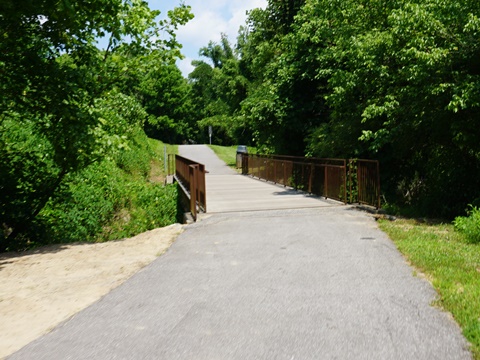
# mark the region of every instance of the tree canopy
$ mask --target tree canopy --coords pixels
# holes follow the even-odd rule
[[[210,89],[222,89],[219,93],[202,97],[206,107],[215,106],[219,112],[233,114],[236,124],[244,124],[254,143],[264,152],[323,157],[377,158],[381,161],[385,198],[387,202],[415,208],[421,213],[440,216],[452,216],[463,211],[468,203],[480,201],[480,157],[479,136],[480,76],[478,60],[479,54],[480,6],[477,1],[448,2],[436,0],[418,1],[369,1],[284,0],[268,2],[266,9],[255,9],[250,12],[246,26],[240,29],[236,50],[236,71],[224,71],[218,60],[222,53],[221,44],[211,44],[200,53],[212,59],[213,69],[207,69],[203,63],[198,63],[193,76],[204,74]],[[222,84],[229,84],[228,89],[240,76],[243,90],[235,100],[227,98]],[[223,77],[207,73],[214,70]]]
[[[144,0],[94,0],[87,2],[68,0],[4,0],[0,5],[0,215],[3,237],[12,240],[19,236],[28,237],[38,224],[35,220],[70,176],[124,151],[139,131],[168,142],[207,142],[207,127],[214,127],[214,142],[222,145],[243,144],[256,146],[259,152],[324,157],[373,158],[381,160],[383,199],[391,205],[414,209],[417,214],[452,217],[463,212],[469,203],[480,204],[480,132],[479,119],[480,97],[480,3],[476,1],[448,2],[440,0],[372,1],[291,0],[269,1],[266,9],[252,9],[234,44],[225,35],[201,48],[192,73],[185,80],[174,62],[181,56],[176,30],[192,18],[191,8],[183,4],[168,12],[166,20],[158,21],[159,12],[150,9]],[[98,49],[98,38],[106,38],[106,49]]]
[[[95,0],[87,2],[66,0],[58,1],[5,0],[0,6],[0,147],[0,213],[3,232],[11,239],[26,232],[67,175],[98,161],[125,146],[125,141],[134,127],[142,126],[146,115],[141,107],[141,99],[136,94],[124,92],[125,84],[139,72],[137,65],[146,57],[154,57],[157,67],[169,67],[180,55],[180,44],[176,41],[175,30],[191,18],[190,8],[182,5],[169,12],[167,20],[157,22],[158,11],[151,11],[143,0]],[[122,116],[114,116],[110,107],[116,105],[114,100],[124,95],[123,104],[128,106]],[[108,37],[108,47],[103,52],[96,47],[98,37]],[[144,78],[136,81],[145,82]]]

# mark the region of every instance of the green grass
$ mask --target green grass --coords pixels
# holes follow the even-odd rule
[[[122,206],[118,207],[113,219],[106,225],[97,240],[111,240],[133,236],[139,233],[155,228],[169,225],[177,221],[177,190],[175,185],[164,186],[166,175],[164,158],[165,154],[165,146],[167,154],[178,154],[178,145],[166,144],[158,140],[152,139],[145,136],[144,139],[149,150],[149,154],[143,154],[149,162],[149,173],[142,179],[136,179],[128,177],[124,179],[125,183],[120,190],[123,195],[123,202]]]
[[[168,154],[178,154],[178,145],[173,145],[164,143],[158,140],[153,139],[149,138],[148,141],[149,145],[153,152],[153,156],[150,163],[150,172],[149,181],[154,182],[163,183],[165,179],[166,175],[164,158],[165,156],[165,146],[168,160]]]
[[[237,147],[236,145],[232,146],[207,145],[215,152],[215,154],[229,166],[236,169],[236,151]],[[256,152],[256,148],[252,147],[248,147],[248,150],[249,154],[255,154]]]
[[[148,139],[149,144],[156,154],[162,156],[163,158],[164,152],[164,146],[168,147],[167,148],[167,154],[178,154],[178,145],[167,144],[155,139],[149,138]]]
[[[230,146],[230,147],[214,145],[208,145],[222,161],[224,161],[228,166],[232,167],[236,167],[236,152],[237,146]]]
[[[453,225],[445,224],[435,225],[420,223],[414,220],[398,220],[394,222],[382,220],[380,224],[381,229],[387,233],[410,263],[426,276],[436,289],[440,296],[434,305],[439,306],[452,314],[462,329],[464,335],[471,344],[471,350],[475,359],[480,360],[480,246],[468,242],[464,235],[455,231]]]

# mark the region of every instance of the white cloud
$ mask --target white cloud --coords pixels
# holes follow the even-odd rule
[[[235,43],[238,33],[239,27],[245,24],[246,18],[246,11],[258,7],[265,8],[268,0],[191,0],[184,2],[192,7],[195,18],[184,26],[178,29],[177,34],[178,41],[183,44],[183,51],[184,55],[191,59],[199,59],[198,52],[200,48],[208,45],[209,41],[219,42],[221,33],[225,33],[228,37],[231,43]],[[184,66],[182,73],[186,76],[185,70],[191,69],[191,66]],[[182,60],[177,64],[185,64],[186,60]]]
[[[191,51],[194,47],[197,53],[200,48],[207,45],[210,40],[217,41],[220,39],[220,33],[226,32],[228,28],[228,24],[226,20],[220,16],[218,12],[208,10],[206,11],[198,12],[195,14],[195,18],[177,31],[177,40],[184,45],[185,49]],[[194,55],[193,53],[188,55]]]
[[[195,59],[193,59],[189,57],[185,57],[185,58],[176,62],[177,66],[182,73],[184,77],[188,77],[188,73],[189,75],[194,69],[193,65],[190,63]]]

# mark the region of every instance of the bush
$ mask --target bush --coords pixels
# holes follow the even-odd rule
[[[480,211],[477,207],[470,205],[470,210],[467,211],[468,217],[456,217],[454,221],[454,226],[456,230],[464,234],[469,242],[477,244],[480,243]]]
[[[148,139],[143,130],[139,129],[133,134],[129,148],[121,149],[116,156],[116,160],[117,166],[129,174],[140,177],[144,179],[148,177],[150,170],[150,161],[155,155],[149,144]]]
[[[156,228],[170,225],[177,222],[178,213],[177,206],[177,185],[164,186],[159,184],[146,183],[138,181],[136,182],[130,182],[124,189],[126,193],[125,198],[128,199],[124,207],[118,209],[113,219],[105,226],[100,238],[104,240],[113,240],[133,236],[139,233]]]
[[[35,233],[30,234],[29,239],[35,239],[35,243],[30,241],[30,246],[49,243],[68,243],[80,241],[94,242],[126,238],[151,229],[167,226],[177,221],[177,190],[176,185],[166,186],[150,183],[142,179],[134,179],[116,167],[114,162],[106,161],[92,165],[74,176],[69,177],[66,183],[40,214],[35,228]]]
[[[43,230],[35,234],[30,234],[30,238],[42,243],[67,243],[77,241],[94,241],[97,234],[102,231],[103,226],[108,222],[117,210],[123,206],[124,197],[122,193],[124,185],[123,174],[112,161],[105,161],[93,164],[78,173],[68,176],[54,197],[49,201],[36,220]]]
[[[55,160],[53,147],[46,137],[39,132],[33,125],[37,119],[23,118],[18,114],[9,114],[3,113],[0,122],[0,225],[2,229],[0,233],[0,248],[3,247],[3,237],[8,235],[11,230],[26,223],[31,215],[42,205],[42,201],[51,184],[55,182],[61,171]]]
[[[155,157],[155,148],[163,149],[163,144],[151,141],[140,131],[125,149],[121,149],[115,157],[94,163],[83,169],[65,176],[60,186],[25,232],[8,244],[0,237],[0,244],[4,244],[4,251],[24,250],[46,244],[80,242],[94,242],[126,238],[154,228],[166,226],[177,222],[177,185],[165,186],[161,183],[153,183],[148,178],[151,160]]]

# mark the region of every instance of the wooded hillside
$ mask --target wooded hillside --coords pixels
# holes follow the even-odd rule
[[[126,174],[146,179],[150,170],[151,150],[144,132],[144,126],[153,131],[180,111],[174,103],[172,114],[158,111],[159,105],[151,104],[156,84],[170,82],[170,88],[178,88],[179,98],[186,82],[172,65],[180,55],[175,29],[192,17],[188,6],[181,6],[169,12],[167,20],[154,20],[160,12],[150,10],[145,1],[104,0],[82,1],[24,0],[5,0],[0,5],[0,226],[0,250],[33,246],[37,243],[88,240],[109,229],[105,226],[134,202],[142,191],[145,197],[161,199],[165,190],[148,189],[125,180]],[[165,209],[167,221],[175,221],[175,191],[171,189],[173,211]],[[97,49],[97,38],[108,38],[108,47],[104,50]],[[160,216],[152,222],[158,225],[164,222]],[[123,214],[129,220],[133,214]],[[153,225],[144,223],[143,229]]]
[[[16,240],[49,237],[63,242],[65,232],[54,230],[58,212],[67,213],[88,198],[119,198],[101,178],[118,170],[142,175],[147,180],[148,166],[137,151],[149,151],[147,136],[170,143],[208,142],[208,126],[214,127],[213,143],[221,145],[243,144],[256,146],[263,153],[324,157],[367,158],[381,160],[383,202],[390,210],[415,215],[451,218],[464,213],[468,204],[480,205],[480,3],[475,0],[456,2],[437,0],[408,1],[376,0],[353,1],[309,0],[269,0],[266,9],[252,9],[234,44],[223,34],[220,43],[210,42],[201,48],[192,73],[185,79],[174,62],[182,55],[174,31],[193,17],[189,7],[182,5],[169,12],[166,20],[158,21],[159,12],[150,10],[143,0],[52,1],[6,0],[0,4],[0,200],[1,250]],[[71,216],[79,222],[74,227],[88,229],[83,232],[91,237],[108,228],[108,220],[120,216],[122,206],[115,202],[101,205],[100,221],[90,225],[85,211]],[[80,202],[74,194],[80,183],[88,178],[103,189],[100,193],[90,188]],[[108,47],[100,51],[97,41],[100,37],[107,39]]]
[[[480,2],[471,0],[452,2],[439,0],[411,1],[370,0],[366,1],[283,0],[269,1],[266,10],[257,9],[250,12],[247,26],[241,29],[234,51],[225,37],[220,44],[211,43],[199,52],[211,62],[198,61],[190,79],[204,111],[201,123],[215,126],[233,141],[252,143],[267,153],[326,157],[371,158],[380,160],[385,201],[392,207],[410,208],[412,214],[448,217],[463,213],[469,203],[478,205],[480,201],[480,31]]]

